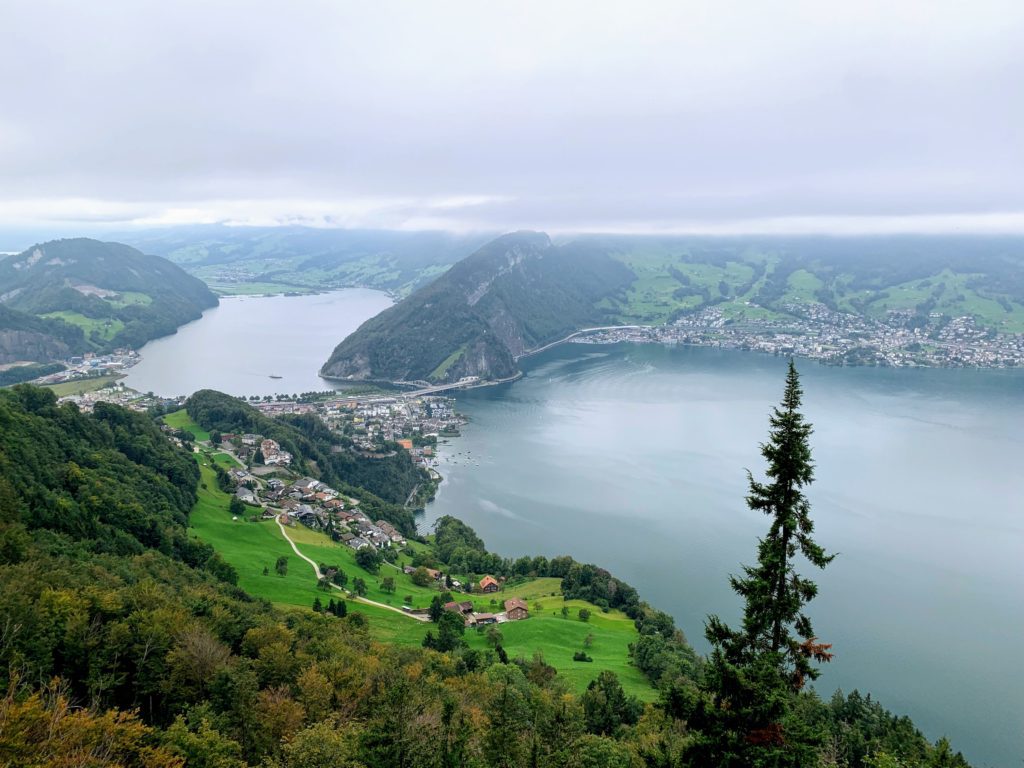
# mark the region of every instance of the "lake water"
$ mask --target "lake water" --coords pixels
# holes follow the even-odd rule
[[[837,687],[870,692],[897,713],[909,714],[932,740],[945,733],[976,765],[1017,766],[1024,753],[1024,492],[1024,372],[831,368],[800,362],[818,477],[810,490],[818,541],[840,556],[818,577],[820,596],[809,608],[817,632],[837,653],[816,686],[826,696]],[[762,470],[758,444],[766,437],[768,411],[781,397],[785,360],[756,354],[697,348],[564,345],[529,361],[525,376],[515,383],[460,393],[459,406],[473,421],[441,451],[444,484],[422,523],[453,513],[477,529],[492,549],[505,555],[566,553],[603,566],[638,588],[643,598],[672,614],[694,645],[704,651],[703,619],[713,611],[733,622],[740,613],[740,601],[728,589],[727,576],[754,558],[755,540],[766,531],[766,519],[745,509],[745,469]],[[235,395],[290,393],[331,388],[316,373],[340,339],[391,303],[385,293],[347,290],[321,296],[232,298],[172,336],[147,344],[125,383],[138,389],[174,396],[209,386]]]
[[[932,740],[946,733],[976,765],[1019,765],[1024,749],[1024,506],[1024,372],[831,368],[800,362],[807,414],[816,427],[812,442],[817,478],[809,491],[818,542],[840,555],[824,572],[815,572],[821,595],[809,607],[816,631],[837,653],[816,686],[826,696],[838,687],[870,692],[895,712],[909,714]],[[643,598],[672,614],[693,644],[706,652],[702,621],[711,612],[736,621],[742,608],[726,578],[755,557],[756,538],[766,532],[768,519],[745,508],[746,468],[761,472],[758,444],[766,438],[768,411],[781,398],[786,361],[766,355],[699,348],[565,345],[530,361],[524,378],[511,384],[461,393],[457,400],[472,423],[441,451],[445,481],[423,524],[450,513],[473,525],[492,549],[506,556],[568,554],[603,566],[638,588]]]
[[[235,395],[291,394],[332,389],[333,385],[316,374],[337,344],[366,320],[391,305],[392,301],[384,292],[365,289],[347,289],[331,293],[306,296],[234,297],[222,298],[219,306],[206,311],[201,319],[180,328],[176,334],[150,342],[142,348],[140,362],[129,371],[124,384],[140,391],[166,396],[186,395],[202,388],[211,388]]]

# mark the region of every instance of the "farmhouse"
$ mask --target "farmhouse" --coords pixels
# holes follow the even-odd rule
[[[458,602],[452,601],[444,604],[443,609],[465,615],[471,613],[474,607],[472,601],[466,601]]]
[[[520,598],[512,598],[504,601],[506,619],[509,621],[514,621],[526,619],[529,615],[526,601]]]
[[[493,593],[498,591],[499,587],[499,583],[494,577],[487,575],[480,580],[479,585],[480,590],[485,593]]]

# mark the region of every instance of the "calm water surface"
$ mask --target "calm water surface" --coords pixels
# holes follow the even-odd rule
[[[142,361],[129,371],[124,384],[137,390],[167,396],[187,395],[201,388],[212,388],[234,395],[290,394],[331,389],[332,385],[318,376],[317,372],[339,342],[366,320],[392,304],[390,297],[383,292],[365,289],[347,289],[326,294],[308,296],[236,297],[222,298],[219,306],[205,312],[202,318],[179,329],[177,334],[153,341],[141,348]]]
[[[818,578],[821,593],[809,610],[820,638],[835,643],[836,657],[816,686],[824,696],[839,688],[869,691],[895,712],[910,714],[932,740],[946,733],[976,765],[1020,766],[1024,748],[1024,518],[1024,372],[829,368],[805,361],[801,367],[817,472],[810,491],[818,541],[840,555]],[[726,578],[755,557],[756,538],[767,530],[766,518],[745,508],[746,467],[757,473],[764,467],[757,447],[767,434],[767,413],[782,395],[785,360],[755,354],[696,348],[566,345],[535,359],[520,382],[459,394],[459,407],[473,422],[442,451],[445,483],[423,522],[427,526],[441,514],[457,515],[477,529],[491,548],[507,556],[566,553],[602,565],[637,587],[647,601],[672,613],[693,644],[706,651],[701,627],[708,612],[736,620],[741,606]]]

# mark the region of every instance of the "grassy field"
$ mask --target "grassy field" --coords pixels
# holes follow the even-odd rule
[[[147,306],[152,303],[152,299],[149,295],[140,292],[124,291],[119,294],[118,298],[114,299],[107,299],[107,301],[113,308],[123,308],[129,306]]]
[[[241,467],[241,463],[229,454],[221,452],[212,454],[210,457],[215,464],[219,465],[225,469],[233,469]]]
[[[241,518],[233,520],[228,508],[230,496],[218,488],[210,459],[206,454],[195,454],[202,473],[198,501],[190,516],[190,532],[211,545],[238,571],[240,587],[253,594],[274,602],[294,606],[310,607],[315,597],[324,595],[317,588],[316,581],[311,567],[295,555],[291,548],[281,535],[275,520],[251,522]],[[286,576],[277,575],[274,566],[279,556],[288,557],[288,567]],[[263,575],[263,568],[268,568],[268,575]]]
[[[88,340],[94,336],[106,341],[111,339],[124,328],[124,324],[121,320],[108,318],[91,318],[77,312],[64,310],[46,313],[42,317],[61,319],[70,324],[81,327]]]
[[[530,658],[539,651],[580,692],[601,671],[607,669],[616,672],[627,691],[650,701],[656,694],[645,677],[629,662],[628,647],[638,636],[632,620],[619,611],[602,612],[594,606],[583,601],[562,599],[560,578],[535,578],[509,582],[503,591],[492,595],[453,595],[458,600],[471,599],[479,612],[496,612],[502,610],[504,600],[513,597],[524,598],[530,606],[532,617],[525,621],[504,623],[499,627],[504,639],[503,644],[510,655]],[[418,587],[400,570],[384,564],[376,577],[356,565],[352,549],[334,543],[325,535],[300,526],[289,528],[289,535],[304,554],[319,562],[339,565],[350,578],[361,577],[367,582],[369,599],[398,607],[406,595],[413,596],[413,607],[426,607],[439,591],[436,587]],[[371,633],[379,639],[404,645],[420,645],[428,626],[373,606],[351,604],[349,609],[364,612],[370,620]],[[466,638],[471,647],[486,649],[489,645],[484,633],[467,629]],[[396,580],[396,592],[390,595],[379,588],[380,582],[388,575]],[[594,659],[592,663],[573,661],[573,653],[584,650]],[[588,608],[593,616],[585,623],[578,619],[579,608]],[[569,608],[569,619],[561,615],[563,605]],[[591,648],[584,648],[587,636],[592,636]]]
[[[510,656],[530,658],[538,651],[578,691],[582,691],[602,670],[610,670],[616,673],[627,692],[645,700],[653,700],[657,694],[643,674],[630,663],[627,647],[638,638],[633,621],[617,610],[604,614],[592,605],[581,601],[550,598],[543,602],[543,612],[534,611],[532,600],[530,619],[497,625],[503,637],[502,643]],[[468,629],[466,637],[471,647],[488,648],[486,634]],[[584,650],[594,662],[578,662],[573,660],[573,653]],[[593,614],[587,623],[579,620],[578,610],[587,607]],[[570,609],[569,618],[563,618],[560,612],[563,605]],[[584,647],[588,635],[591,639],[590,647]]]
[[[168,414],[163,418],[164,422],[173,428],[190,432],[197,441],[208,441],[210,438],[209,432],[203,429],[192,420],[185,409]]]
[[[318,293],[321,289],[313,287],[281,283],[260,282],[242,283],[218,283],[212,280],[209,284],[210,289],[222,296],[249,296],[274,295],[286,293],[295,294],[309,294]]]
[[[89,378],[49,385],[47,387],[59,397],[82,394],[102,389],[114,383],[124,376],[120,374],[109,375]]]
[[[441,379],[452,365],[462,357],[466,349],[466,345],[462,345],[461,347],[453,352],[440,364],[435,369],[428,377],[432,380]]]

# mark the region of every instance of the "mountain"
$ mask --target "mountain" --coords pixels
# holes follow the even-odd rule
[[[59,359],[84,351],[89,347],[82,329],[59,320],[44,318],[11,309],[0,303],[0,365],[23,361],[45,361]]]
[[[0,363],[21,360],[45,361],[84,351],[106,351],[123,346],[138,347],[152,339],[175,332],[180,325],[200,317],[203,311],[218,304],[216,296],[200,281],[162,257],[146,255],[126,245],[81,238],[50,241],[0,260]]]
[[[584,236],[556,247],[544,234],[520,232],[491,241],[421,289],[366,323],[338,346],[320,372],[331,379],[452,382],[469,375],[493,380],[516,374],[516,357],[587,326],[671,323],[687,315],[714,308],[726,324],[742,324],[752,320],[783,325],[824,310],[883,322],[893,317],[937,335],[952,318],[968,316],[986,333],[1024,334],[1024,239],[1017,237],[904,236],[898,237],[735,237]]]
[[[115,239],[164,257],[178,264],[222,294],[319,291],[349,287],[365,287],[388,291],[397,296],[404,296],[428,282],[493,238],[493,234],[459,234],[436,231],[417,232],[299,227],[251,227],[216,225],[165,228],[118,234]]]
[[[337,379],[451,382],[470,375],[492,380],[516,374],[516,357],[568,334],[584,325],[602,323],[608,315],[597,303],[625,290],[635,278],[631,270],[597,246],[554,245],[545,233],[517,232],[492,240],[428,285],[363,324],[357,331],[338,345],[320,373]]]

